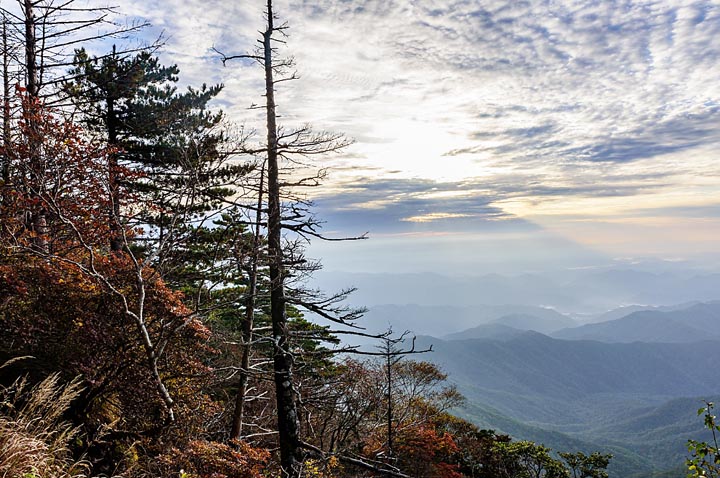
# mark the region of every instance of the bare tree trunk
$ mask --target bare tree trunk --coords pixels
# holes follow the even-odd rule
[[[37,59],[37,44],[35,14],[32,0],[24,0],[23,4],[25,24],[25,49],[26,87],[30,101],[29,108],[35,108],[39,98],[39,79]],[[47,238],[48,226],[46,211],[41,206],[30,212],[29,210],[27,227],[36,234],[34,242],[38,250],[42,252],[48,252],[48,243]],[[30,145],[31,181],[35,182],[34,186],[40,191],[42,178],[44,173],[41,163],[41,145],[36,133],[38,128],[31,126],[32,135]],[[30,115],[31,121],[34,116]]]
[[[118,166],[118,160],[117,153],[115,152],[109,156],[108,173],[110,200],[109,220],[111,233],[110,244],[111,250],[117,252],[122,250],[123,246],[122,234],[120,230],[120,194],[119,181],[117,176]],[[113,89],[108,87],[109,92],[106,101],[106,120],[108,132],[108,142],[110,146],[118,147],[118,122],[115,107],[115,98],[112,93]],[[110,64],[114,65],[117,60],[116,46],[113,44],[112,59],[113,60]],[[114,78],[109,81],[114,81]]]
[[[175,422],[174,407],[174,401],[166,387],[159,371],[159,361],[163,346],[159,343],[153,341],[150,335],[145,318],[146,290],[146,284],[141,270],[136,270],[136,284],[138,295],[138,304],[136,313],[130,312],[126,297],[122,296],[123,303],[125,307],[127,315],[135,320],[142,342],[157,391],[166,408],[170,422]],[[103,280],[106,284],[110,284],[107,280]],[[116,292],[117,289],[110,289]]]
[[[394,456],[393,443],[393,428],[392,424],[393,418],[392,385],[392,357],[389,349],[388,351],[386,365],[387,393],[387,431],[388,451],[388,455],[391,460]]]
[[[8,148],[11,143],[11,137],[10,122],[11,118],[10,105],[10,54],[7,33],[8,22],[6,17],[3,17],[2,45],[3,49],[3,134],[3,147]],[[2,168],[2,179],[4,187],[8,185],[10,176],[10,161],[9,152],[6,150],[3,155]],[[3,194],[3,200],[5,199]]]
[[[263,36],[264,64],[265,72],[267,127],[268,191],[268,235],[271,302],[271,313],[274,348],[273,365],[278,418],[278,429],[281,464],[284,477],[292,478],[299,477],[301,460],[300,455],[299,422],[296,405],[292,371],[293,361],[288,342],[289,336],[284,283],[285,277],[282,242],[277,129],[274,93],[272,35],[274,31],[272,1],[268,0],[267,5],[268,24]]]
[[[25,43],[26,59],[25,63],[27,79],[26,87],[29,95],[34,99],[37,99],[39,94],[39,81],[37,59],[37,44],[35,26],[35,18],[32,0],[24,0],[25,38]]]
[[[242,435],[242,428],[243,424],[250,364],[251,344],[253,337],[253,329],[255,313],[257,290],[258,263],[260,259],[260,225],[262,218],[262,211],[264,184],[264,176],[265,166],[263,165],[261,172],[256,215],[256,220],[252,250],[252,262],[249,274],[249,283],[245,307],[246,307],[245,319],[242,326],[243,351],[241,361],[241,368],[238,394],[237,394],[230,439],[240,439]]]
[[[306,202],[295,201],[293,211],[283,224],[279,170],[279,158],[292,155],[311,156],[337,151],[351,143],[342,136],[324,133],[316,134],[306,127],[283,133],[281,146],[279,142],[274,87],[277,82],[296,79],[294,74],[278,80],[273,75],[293,65],[291,60],[274,62],[273,44],[284,43],[283,39],[273,38],[273,34],[282,34],[287,25],[275,26],[272,0],[266,0],[267,25],[261,40],[264,49],[258,54],[222,55],[223,65],[229,60],[244,58],[255,60],[264,67],[267,129],[267,205],[268,209],[267,224],[268,256],[273,347],[273,365],[278,421],[277,427],[282,473],[283,478],[298,478],[302,470],[303,448],[308,446],[300,441],[300,423],[293,377],[294,355],[291,351],[289,341],[291,335],[288,326],[285,282],[287,275],[282,239],[283,230],[295,231],[305,238],[312,237],[325,238],[316,231],[317,223],[305,212]],[[333,297],[307,300],[303,299],[304,291],[298,291],[290,300],[306,309],[339,324],[347,325],[358,316],[359,311],[336,306],[349,292],[343,292]],[[317,183],[322,175],[298,181],[294,186],[304,186]],[[285,192],[289,192],[293,185],[284,183]]]

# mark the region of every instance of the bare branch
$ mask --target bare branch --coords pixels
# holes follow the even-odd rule
[[[355,458],[340,454],[327,453],[315,446],[303,441],[301,444],[302,447],[315,453],[324,460],[326,460],[333,456],[334,456],[342,462],[344,463],[388,476],[399,478],[412,478],[411,476],[401,473],[398,469],[385,464],[381,464],[375,465],[365,458],[361,459]]]

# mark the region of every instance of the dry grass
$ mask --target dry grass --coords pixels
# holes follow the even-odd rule
[[[81,390],[77,380],[65,385],[60,383],[59,377],[56,373],[31,388],[25,379],[19,379],[10,387],[0,390],[0,478],[83,478],[88,469],[85,463],[73,460],[68,446],[77,435],[77,430],[61,418]]]

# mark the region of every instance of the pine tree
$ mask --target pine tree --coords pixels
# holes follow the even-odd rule
[[[222,91],[222,85],[189,88],[181,94],[176,87],[179,71],[177,66],[164,66],[148,52],[142,52],[131,58],[124,58],[114,53],[98,58],[90,58],[82,48],[75,54],[74,82],[66,84],[65,89],[83,114],[87,127],[104,137],[108,143],[119,150],[109,165],[113,209],[109,215],[119,219],[121,195],[141,195],[146,207],[123,219],[127,223],[142,224],[151,234],[144,242],[149,254],[155,254],[156,264],[162,271],[172,249],[175,260],[181,256],[177,251],[201,227],[230,199],[249,168],[243,164],[231,164],[228,149],[237,150],[236,145],[226,149],[229,139],[224,131],[223,114],[210,109],[209,103]],[[136,171],[140,177],[131,184],[120,184],[111,172],[121,164]],[[111,246],[114,251],[122,246],[116,239]],[[178,264],[168,264],[168,271],[177,268]],[[191,188],[193,195],[180,199]]]

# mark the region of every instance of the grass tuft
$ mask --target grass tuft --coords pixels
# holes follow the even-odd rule
[[[26,379],[20,378],[9,387],[0,389],[0,478],[84,478],[87,474],[88,468],[87,463],[73,459],[69,446],[78,434],[78,429],[62,419],[65,413],[81,391],[79,380],[75,380],[66,385],[61,383],[59,374],[53,374],[35,386],[30,386]]]

